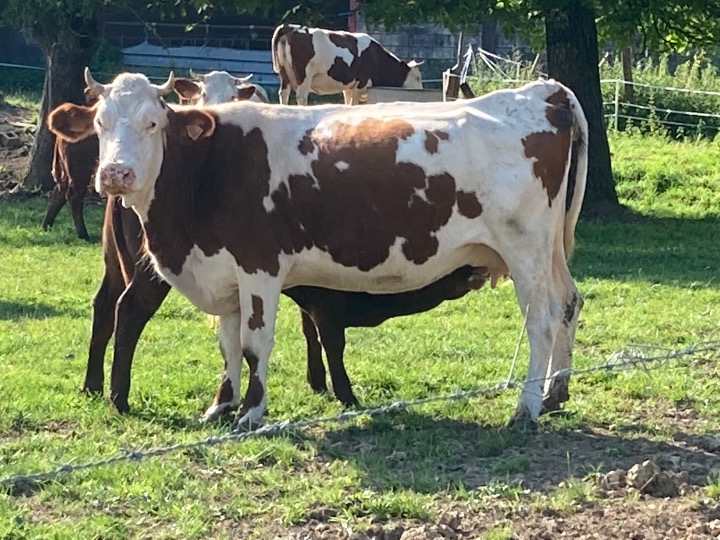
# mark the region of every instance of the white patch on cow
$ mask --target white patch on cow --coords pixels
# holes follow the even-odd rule
[[[355,36],[357,41],[358,51],[359,56],[368,48],[369,48],[373,40],[368,34],[360,33],[356,33]]]
[[[200,248],[194,245],[182,266],[181,274],[176,275],[169,269],[161,266],[151,253],[151,257],[155,268],[162,277],[176,288],[198,308],[213,315],[226,315],[239,310],[239,302],[235,269],[235,259],[226,248],[222,248],[216,255],[206,256]]]
[[[341,172],[346,170],[350,167],[348,163],[344,161],[339,161],[335,163],[335,167]]]

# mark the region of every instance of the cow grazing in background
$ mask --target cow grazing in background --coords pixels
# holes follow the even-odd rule
[[[253,74],[240,78],[231,75],[225,71],[214,71],[203,75],[190,72],[192,78],[197,80],[187,79],[176,79],[175,91],[183,103],[195,103],[200,106],[229,102],[235,100],[246,100],[269,103],[266,91],[261,86],[249,82]]]
[[[102,234],[104,273],[101,284],[93,300],[92,332],[83,390],[93,394],[102,393],[104,386],[104,356],[110,337],[115,334],[111,372],[111,400],[118,410],[127,412],[131,369],[135,349],[143,329],[165,299],[171,287],[153,269],[144,251],[145,235],[140,219],[132,209],[123,208],[119,197],[107,197]],[[345,406],[354,406],[358,404],[344,365],[345,328],[377,326],[389,318],[429,310],[444,301],[459,298],[471,290],[481,287],[485,280],[484,269],[465,266],[423,289],[399,294],[374,295],[300,286],[283,291],[301,308],[302,327],[307,347],[307,379],[312,389],[318,392],[328,392],[321,348],[325,348],[334,394]],[[218,389],[218,399],[224,399],[228,386],[224,385]]]
[[[203,108],[170,109],[161,97],[173,89],[173,74],[164,85],[154,85],[140,74],[121,74],[109,85],[98,84],[86,69],[87,86],[102,97],[94,109],[66,103],[49,115],[52,131],[73,142],[97,132],[101,145],[96,190],[121,197],[124,207],[132,207],[143,222],[149,255],[157,272],[203,311],[220,316],[220,348],[227,365],[221,387],[205,417],[211,418],[240,405],[239,381],[243,357],[249,366],[249,382],[235,425],[258,423],[267,406],[266,381],[280,291],[298,285],[380,293],[397,293],[420,288],[465,265],[486,268],[493,284],[500,276],[511,275],[521,311],[525,313],[530,350],[529,370],[511,423],[523,426],[534,423],[541,412],[567,399],[568,374],[581,300],[567,266],[586,185],[588,124],[575,94],[556,81],[535,81],[515,90],[500,90],[475,99],[446,103],[394,103],[351,108],[341,106],[281,107],[243,102]]]
[[[358,104],[362,91],[372,86],[383,86],[422,89],[422,80],[419,68],[420,63],[402,61],[367,34],[302,27],[295,25],[281,25],[276,28],[272,41],[273,70],[279,74],[281,82],[279,93],[281,104],[289,104],[290,89],[294,90],[298,105],[306,105],[310,91],[319,94],[331,94],[343,92],[345,104]]]

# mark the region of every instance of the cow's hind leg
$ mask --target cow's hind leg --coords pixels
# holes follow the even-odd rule
[[[219,317],[219,347],[224,360],[225,369],[223,377],[212,404],[204,414],[203,419],[208,420],[214,420],[226,413],[233,411],[238,408],[240,392],[240,380],[242,365],[241,316],[240,310],[233,313]]]
[[[322,348],[315,323],[310,316],[304,311],[300,309],[302,320],[302,327],[306,342],[307,354],[307,362],[306,375],[308,383],[313,390],[318,393],[326,393],[328,390],[326,382],[326,373],[322,358]]]
[[[552,356],[547,373],[547,379],[541,413],[545,413],[559,409],[561,404],[569,399],[569,384],[570,374],[563,372],[571,368],[572,355],[579,314],[583,305],[583,301],[571,276],[562,251],[556,250],[556,255],[553,266],[553,275],[557,296],[561,299],[562,313],[562,322],[558,331]]]
[[[510,422],[510,426],[525,429],[534,426],[541,411],[545,385],[545,380],[557,333],[561,324],[562,314],[561,303],[555,293],[555,287],[552,281],[551,255],[531,248],[527,250],[517,250],[515,260],[504,258],[512,276],[519,305],[523,313],[527,313],[526,328],[530,346],[530,359],[528,371],[517,408]]]
[[[291,87],[289,83],[287,84],[283,83],[279,90],[279,98],[280,104],[285,105],[289,105],[289,98],[291,90]]]
[[[308,103],[308,99],[310,91],[310,83],[306,78],[306,81],[302,84],[295,90],[296,100],[298,105],[306,106]]]

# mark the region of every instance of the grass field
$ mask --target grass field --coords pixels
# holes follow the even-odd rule
[[[675,538],[708,537],[720,516],[720,389],[716,354],[708,353],[656,369],[594,374],[572,380],[566,412],[542,420],[537,434],[520,434],[503,429],[518,397],[514,390],[497,397],[448,402],[271,437],[209,447],[79,471],[52,480],[0,488],[0,538],[401,538],[440,538],[588,538],[600,529],[602,537]],[[101,245],[74,239],[69,214],[63,210],[53,231],[40,232],[45,200],[33,198],[26,201],[0,201],[0,477],[104,458],[122,451],[196,440],[228,431],[226,425],[200,423],[199,418],[210,402],[222,367],[211,322],[174,291],[147,327],[135,356],[130,415],[116,415],[104,399],[90,399],[78,393],[85,369],[92,298],[101,274]],[[659,138],[611,135],[619,195],[632,211],[624,219],[580,221],[572,270],[585,301],[575,352],[576,367],[600,364],[611,352],[637,342],[675,349],[720,338],[720,143],[670,143]],[[375,329],[349,329],[345,362],[359,400],[369,406],[493,384],[507,377],[522,322],[511,285],[476,292],[424,314],[393,320]],[[298,419],[339,413],[342,409],[331,397],[314,395],[304,381],[304,344],[296,308],[284,297],[270,367],[268,420]],[[601,473],[628,468],[650,458],[669,474],[685,475],[677,497],[656,498],[635,488],[608,488],[595,480]],[[103,208],[91,204],[87,209],[88,229],[98,237]],[[515,376],[522,376],[527,366],[528,342],[522,341]]]

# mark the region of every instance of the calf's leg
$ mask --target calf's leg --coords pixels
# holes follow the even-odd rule
[[[68,194],[68,199],[70,206],[76,232],[78,237],[87,241],[90,240],[88,232],[85,224],[83,212],[84,206],[84,201],[86,194],[86,190],[70,188]]]
[[[170,290],[170,286],[156,275],[149,266],[141,262],[136,269],[133,279],[118,301],[116,315],[114,352],[111,373],[110,398],[117,410],[124,413],[129,410],[128,398],[130,386],[130,375],[134,353],[141,334],[146,324],[160,306]]]
[[[42,225],[43,230],[47,230],[52,227],[57,216],[61,209],[65,204],[66,201],[67,185],[58,183],[55,183],[55,185],[48,201],[46,212]]]
[[[322,348],[317,331],[316,326],[311,317],[304,311],[300,309],[303,333],[306,341],[307,355],[307,367],[306,374],[307,380],[314,392],[321,393],[326,393],[328,390],[326,383],[326,373],[322,358]]]
[[[319,331],[322,344],[326,352],[333,389],[335,396],[347,407],[355,407],[360,405],[352,390],[351,383],[344,366],[344,361],[343,357],[345,344],[344,326],[335,321],[330,321],[319,318],[317,321],[317,327]]]

